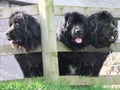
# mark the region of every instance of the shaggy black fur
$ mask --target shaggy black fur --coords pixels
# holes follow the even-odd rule
[[[59,25],[59,27],[57,31],[57,40],[62,42],[69,48],[73,50],[77,50],[82,48],[88,45],[89,43],[89,38],[90,40],[89,36],[88,25],[87,18],[83,15],[76,12],[72,12],[74,13],[66,13],[63,20]]]
[[[62,52],[58,54],[59,58],[60,75],[73,75],[71,74],[77,75],[94,76],[98,76],[99,74],[99,72],[104,62],[109,54],[109,51],[108,53],[94,52]],[[88,17],[89,26],[88,30],[88,37],[85,38],[88,38],[84,41],[87,42],[89,42],[86,40],[89,40],[93,47],[94,46],[96,48],[109,47],[112,42],[113,44],[116,40],[118,35],[118,32],[116,28],[116,22],[112,15],[108,12],[107,11],[103,11],[98,13],[92,14],[92,15]],[[65,36],[64,33],[62,31],[64,31],[64,28],[62,28],[61,31],[61,33],[59,32],[61,35],[60,37],[62,37],[61,40],[65,45],[65,41],[62,40],[68,39],[67,35],[68,35],[68,33],[71,29],[68,30],[68,32],[65,28],[66,34]],[[71,49],[75,48],[74,47],[73,43],[72,46],[73,47],[69,49]],[[84,48],[79,45],[78,48]],[[72,38],[69,38],[69,40],[73,41],[72,40]],[[71,42],[67,44],[70,44],[71,46]],[[73,19],[76,20],[80,20],[78,19]],[[86,27],[88,27],[88,26],[83,25]],[[64,23],[63,26],[64,27]],[[88,44],[90,43],[86,43]],[[87,46],[86,44],[85,46]]]
[[[74,50],[78,50],[83,48],[87,46],[88,44],[89,46],[90,36],[89,38],[90,34],[89,32],[87,18],[83,15],[79,13],[75,12],[71,13],[66,13],[64,17],[63,22],[62,20],[58,27],[57,34],[57,40],[60,41],[68,47],[69,49]],[[82,68],[81,64],[82,62],[81,57],[81,53],[79,52],[60,52],[58,53],[59,65],[59,71],[60,75],[69,75],[73,74],[74,75],[79,74],[79,76],[82,72],[81,71]],[[77,41],[76,39],[78,39],[78,43]]]
[[[116,40],[118,36],[117,25],[117,23],[115,19],[111,14],[112,13],[110,13],[106,11],[101,11],[103,12],[100,12],[93,14],[88,18],[89,24],[90,29],[92,38],[91,39],[91,43],[94,47],[99,48],[104,47],[108,47],[112,44],[110,43],[114,43]]]
[[[75,75],[90,76],[98,76],[101,68],[103,64],[103,63],[107,57],[108,54],[107,53],[91,52],[62,52],[58,54],[59,56],[59,68],[60,66],[59,70],[60,69],[59,73],[60,71],[60,75]]]
[[[88,18],[89,26],[91,34],[91,45],[96,48],[99,48],[108,47],[113,43],[115,42],[118,36],[117,26],[117,22],[113,16],[107,11],[103,11],[93,14]],[[91,52],[93,53],[88,53],[85,55],[89,57],[87,59],[84,55],[84,59],[85,61],[83,65],[85,67],[87,63],[88,65],[85,70],[86,71],[88,71],[83,73],[86,75],[87,74],[87,75],[94,76],[98,76],[99,74],[100,69],[101,69],[104,62],[111,51],[110,49],[110,51],[102,53],[103,52],[99,53],[97,52],[95,53]],[[86,73],[88,72],[88,74]]]
[[[41,75],[43,75],[42,58],[42,57],[41,53],[29,53],[29,51],[36,48],[40,45],[41,41],[40,36],[41,32],[40,34],[40,25],[36,20],[35,18],[30,15],[26,14],[22,12],[16,12],[12,14],[9,19],[9,23],[10,27],[7,33],[6,33],[8,40],[12,46],[16,48],[17,49],[27,52],[26,54],[16,54],[15,57],[19,64],[23,72],[25,77],[43,76]]]

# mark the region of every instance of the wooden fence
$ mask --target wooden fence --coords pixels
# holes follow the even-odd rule
[[[20,7],[10,8],[0,9],[0,18],[8,18],[11,14],[12,13],[16,11],[23,11],[31,15],[38,15],[40,16],[41,32],[42,45],[37,49],[30,52],[40,52],[42,51],[44,76],[45,78],[50,79],[57,81],[60,80],[64,80],[68,81],[71,85],[91,85],[96,84],[101,82],[107,84],[120,84],[120,76],[106,76],[92,77],[74,76],[59,76],[58,69],[58,63],[57,52],[65,51],[66,52],[70,51],[69,49],[65,47],[62,43],[58,42],[56,42],[56,38],[55,21],[55,16],[61,16],[65,14],[67,12],[77,11],[86,15],[89,15],[95,12],[101,11],[102,10],[106,10],[110,11],[113,15],[114,17],[119,18],[120,18],[120,8],[106,8],[90,7],[72,6],[68,6],[54,5],[53,0],[39,0],[37,5],[24,6]],[[4,46],[0,46],[0,55],[7,55],[23,53],[19,51],[14,49],[14,51],[10,46],[6,45]],[[85,48],[84,50],[79,50],[82,51],[88,51],[86,52],[92,51],[96,51],[94,52],[100,51],[104,52],[108,50],[108,48],[96,49],[90,46],[90,47]],[[119,42],[115,43],[117,44],[113,44],[110,48],[114,51],[120,52]]]

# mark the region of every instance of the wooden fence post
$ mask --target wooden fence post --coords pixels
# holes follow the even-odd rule
[[[41,33],[42,50],[43,66],[44,76],[48,79],[57,80],[59,75],[58,70],[58,61],[57,50],[56,37],[55,24],[54,9],[54,3],[53,1],[55,0],[39,0],[38,4],[40,17]]]

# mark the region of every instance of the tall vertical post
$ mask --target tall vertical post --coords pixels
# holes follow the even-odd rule
[[[56,36],[55,24],[54,9],[54,0],[37,0],[39,1],[38,3],[40,18],[41,32],[41,36],[42,50],[43,66],[44,76],[48,79],[57,80],[59,75],[58,70],[58,58],[57,51]]]

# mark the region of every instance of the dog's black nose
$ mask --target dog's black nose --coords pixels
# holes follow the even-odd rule
[[[81,31],[80,30],[76,30],[76,33],[81,33]]]
[[[9,36],[10,35],[10,31],[8,31],[4,33],[6,34],[4,35]]]
[[[81,28],[78,26],[76,26],[75,31],[77,33],[81,33]]]
[[[117,29],[113,29],[114,32],[118,32],[118,30]]]
[[[8,35],[10,33],[6,32],[5,34]]]

